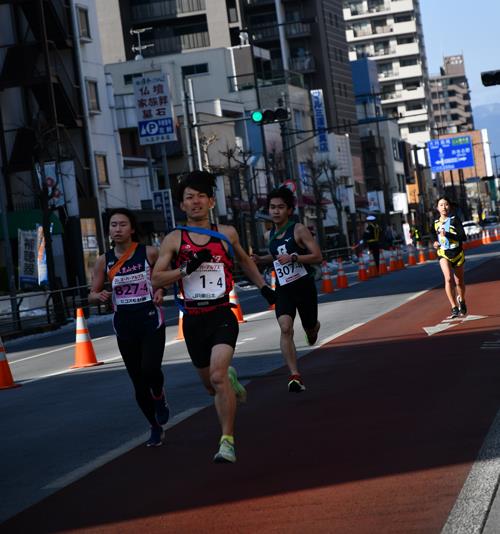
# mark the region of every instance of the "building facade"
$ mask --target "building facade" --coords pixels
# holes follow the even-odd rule
[[[402,138],[411,144],[424,143],[430,139],[432,123],[428,70],[419,4],[419,0],[352,0],[344,2],[344,16],[346,23],[346,34],[349,45],[349,57],[352,61],[365,57],[371,57],[377,64],[378,75],[383,110],[385,115],[397,118]]]
[[[465,71],[464,59],[461,55],[443,57],[443,65],[440,69],[440,74],[429,77],[432,102],[432,110],[437,135],[457,133],[474,130],[474,124],[472,112],[469,86]]]

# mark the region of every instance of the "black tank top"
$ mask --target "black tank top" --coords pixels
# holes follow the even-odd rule
[[[295,253],[299,255],[309,254],[308,250],[299,246],[295,240],[294,235],[294,230],[297,223],[291,222],[286,228],[285,233],[281,230],[277,236],[275,227],[271,230],[270,235],[269,250],[274,259],[276,259],[278,255],[285,254],[291,254]],[[313,271],[310,265],[303,265],[311,277]]]
[[[161,325],[161,310],[153,302],[153,288],[151,282],[151,267],[147,258],[147,249],[145,245],[139,244],[134,253],[122,266],[115,275],[112,282],[112,301],[115,312],[131,312],[135,313],[144,311],[146,317],[151,310],[158,311],[159,320]],[[106,275],[118,260],[113,249],[106,252]]]

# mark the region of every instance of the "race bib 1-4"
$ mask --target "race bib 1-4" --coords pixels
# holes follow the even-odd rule
[[[224,268],[224,264],[220,263],[204,262],[198,269],[182,280],[184,297],[188,300],[212,300],[220,298],[224,296],[226,292],[226,288]]]
[[[304,276],[309,275],[303,264],[296,262],[290,262],[283,265],[276,259],[273,263],[275,272],[280,286],[288,284]]]

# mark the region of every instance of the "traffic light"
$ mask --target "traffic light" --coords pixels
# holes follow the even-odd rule
[[[495,70],[497,71],[486,71],[481,73],[481,79],[484,86],[500,85],[500,70]]]
[[[279,108],[272,109],[256,110],[251,113],[251,119],[254,123],[259,124],[266,124],[270,123],[286,121],[290,119],[289,113],[287,109],[282,107],[277,107]]]

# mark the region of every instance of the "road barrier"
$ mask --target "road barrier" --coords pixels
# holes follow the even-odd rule
[[[231,308],[238,321],[238,323],[245,323],[246,321],[244,318],[242,309],[234,286],[234,284],[229,296],[230,300]]]
[[[13,378],[8,362],[6,355],[6,351],[0,336],[0,389],[9,389],[18,387],[21,385],[14,382]]]
[[[337,288],[341,289],[349,287],[348,286],[348,279],[345,273],[342,262],[342,258],[339,257],[337,261],[338,261],[337,280]]]
[[[88,329],[82,308],[77,309],[76,317],[77,321],[76,326],[75,362],[70,368],[82,368],[100,365],[104,362],[98,362],[95,353]]]
[[[324,293],[334,293],[334,287],[332,278],[330,270],[328,266],[328,263],[324,260],[321,267],[322,273],[322,278],[321,291]]]

